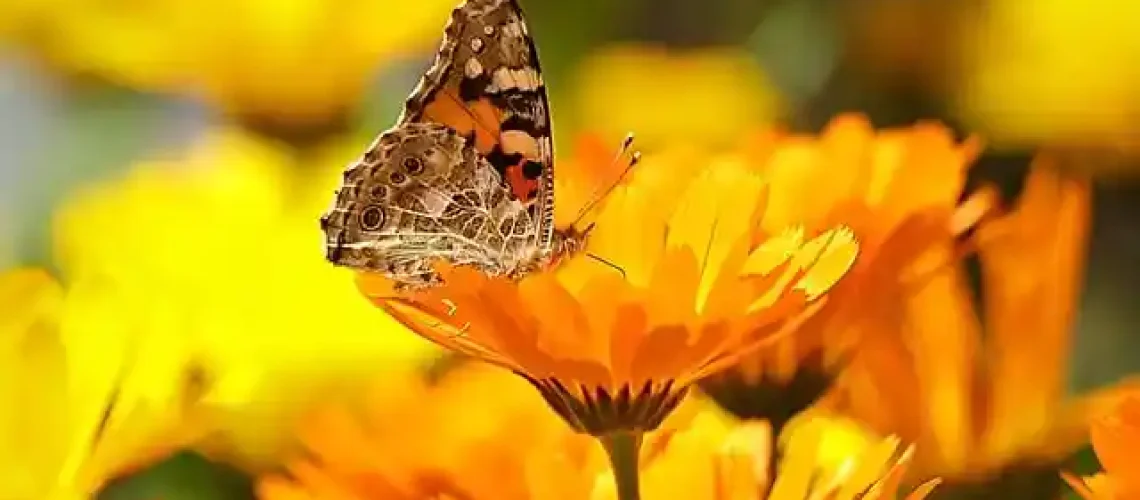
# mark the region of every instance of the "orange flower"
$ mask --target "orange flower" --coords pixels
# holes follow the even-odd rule
[[[1077,478],[1067,473],[1062,473],[1065,479],[1083,497],[1089,500],[1128,500],[1140,498],[1140,451],[1140,411],[1140,391],[1124,398],[1110,414],[1097,418],[1091,426],[1090,433],[1093,448],[1105,472],[1083,478]]]
[[[1086,415],[1116,400],[1119,389],[1110,389],[1074,400],[1064,398],[1066,363],[1071,327],[1084,264],[1084,246],[1087,239],[1090,188],[1086,182],[1062,177],[1041,160],[1029,176],[1018,207],[981,225],[975,234],[982,265],[985,315],[979,319],[963,266],[945,266],[952,261],[954,241],[949,232],[919,262],[934,262],[921,284],[899,298],[894,310],[867,310],[867,315],[880,315],[876,322],[893,335],[878,337],[884,346],[879,367],[863,366],[860,370],[878,369],[891,375],[882,386],[856,385],[844,387],[844,407],[882,432],[895,433],[918,445],[918,475],[944,477],[950,487],[984,488],[1013,481],[1038,488],[1048,486],[1035,478],[1056,479],[1056,464],[1084,440]]]
[[[376,275],[360,274],[358,287],[389,313],[421,335],[451,349],[477,357],[519,373],[536,386],[551,405],[576,430],[600,436],[619,431],[641,432],[654,429],[679,401],[692,381],[728,364],[787,325],[803,319],[816,301],[846,272],[859,248],[847,228],[834,228],[807,242],[801,228],[790,227],[777,234],[758,230],[763,214],[768,189],[760,177],[737,163],[717,163],[701,171],[671,212],[663,211],[655,186],[635,182],[614,195],[602,213],[588,251],[613,263],[621,272],[585,258],[575,258],[558,269],[537,273],[518,282],[488,277],[470,269],[441,267],[444,285],[398,297],[392,292],[389,281]]]
[[[546,409],[526,383],[508,372],[474,363],[458,369],[434,384],[391,376],[360,416],[346,410],[321,412],[301,433],[310,457],[287,464],[287,473],[265,476],[258,483],[258,497],[264,500],[419,500],[429,498],[484,500],[611,500],[621,498],[600,451],[584,436],[574,433]],[[835,447],[836,437],[844,428],[826,421],[791,438],[782,468],[798,472],[778,481],[771,495],[764,496],[768,479],[762,475],[772,439],[764,422],[738,422],[701,398],[690,398],[657,431],[646,434],[646,445],[640,454],[645,500],[689,499],[698,500],[798,500],[811,497],[823,500],[892,499],[910,452],[898,453],[898,440],[869,440],[861,447]],[[908,498],[918,500],[933,485],[927,485]],[[829,468],[828,460],[840,460],[843,467]],[[827,480],[814,480],[822,470]]]
[[[940,241],[955,221],[955,212],[969,166],[978,152],[977,140],[956,143],[949,128],[928,122],[905,128],[876,131],[861,115],[848,115],[835,118],[819,137],[762,133],[749,142],[746,161],[769,180],[771,192],[761,226],[770,231],[795,222],[804,224],[811,235],[838,224],[848,226],[859,236],[860,252],[851,271],[830,294],[829,304],[799,328],[797,334],[757,353],[733,369],[706,380],[702,386],[743,417],[773,419],[777,427],[827,392],[841,363],[878,365],[877,335],[883,330],[875,321],[882,317],[866,311],[889,311],[904,286],[904,274],[923,250]],[[978,195],[978,203],[964,206],[984,211],[989,191]],[[876,379],[858,382],[882,387],[884,381]],[[960,209],[958,218],[978,216]]]
[[[318,413],[299,434],[311,458],[292,462],[287,466],[288,476],[267,476],[258,483],[259,498],[271,500],[329,499],[398,499],[453,498],[522,500],[549,486],[540,474],[555,471],[570,475],[588,470],[589,439],[568,433],[558,418],[550,414],[525,382],[507,373],[481,365],[463,365],[433,384],[412,376],[387,378],[375,397],[358,412],[345,409]],[[585,498],[584,493],[573,488],[587,481],[565,481],[562,495],[548,498]]]
[[[594,475],[589,438],[569,433],[559,419],[549,412],[525,382],[505,372],[477,363],[460,366],[433,384],[414,377],[388,377],[374,398],[360,411],[341,410],[320,412],[302,430],[300,437],[312,458],[287,464],[288,476],[267,476],[258,485],[259,497],[267,500],[338,499],[393,499],[456,498],[508,500],[535,498],[538,492],[546,492],[541,498],[570,500],[588,497],[585,491]],[[563,482],[551,481],[553,472],[566,476]]]

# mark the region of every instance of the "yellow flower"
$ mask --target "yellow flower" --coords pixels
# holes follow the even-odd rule
[[[1090,434],[1093,447],[1098,459],[1104,468],[1104,472],[1089,477],[1077,478],[1066,473],[1064,477],[1080,495],[1088,500],[1128,500],[1140,498],[1140,461],[1136,458],[1140,453],[1140,392],[1126,395],[1110,413],[1097,417],[1091,425]]]
[[[1140,101],[1135,90],[1140,84],[1140,38],[1133,21],[1140,16],[1140,4],[1114,0],[1098,0],[1076,3],[1063,0],[1001,0],[988,3],[962,35],[962,54],[967,70],[961,73],[958,98],[963,113],[975,129],[984,130],[988,138],[1001,145],[1017,147],[1043,142],[1077,145],[1106,145],[1123,144],[1130,148],[1136,146],[1135,121],[1140,111]]]
[[[151,0],[124,4],[77,0],[31,0],[14,4],[26,4],[14,35],[55,66],[71,73],[92,73],[108,79],[148,89],[201,93],[227,113],[282,122],[286,125],[320,123],[336,118],[357,105],[379,66],[396,56],[420,49],[428,49],[441,32],[449,10],[457,3],[453,0],[401,1],[344,0],[332,3],[320,0]]]
[[[438,352],[431,345],[413,336],[352,292],[351,273],[329,267],[312,245],[319,246],[320,230],[314,222],[324,208],[336,177],[324,175],[342,167],[347,156],[339,151],[329,152],[327,161],[316,155],[302,165],[284,151],[230,129],[211,133],[183,158],[141,163],[127,176],[79,191],[59,210],[55,230],[56,257],[69,281],[98,283],[117,308],[134,315],[162,311],[146,329],[185,341],[190,348],[201,351],[206,371],[228,379],[224,441],[236,441],[215,451],[259,461],[271,460],[288,435],[292,420],[313,396],[331,391],[354,391],[357,379],[387,365],[399,366],[426,360]]]
[[[768,499],[821,499],[836,500],[849,499],[884,500],[896,498],[905,473],[914,453],[914,447],[910,446],[900,449],[901,441],[895,437],[883,438],[875,435],[852,420],[822,414],[803,414],[780,436],[783,453],[778,474]],[[934,479],[922,484],[906,496],[906,500],[922,500],[938,485],[939,480]]]
[[[894,335],[881,337],[883,348],[878,366],[864,365],[859,370],[880,370],[881,387],[863,386],[845,388],[845,408],[881,431],[898,434],[919,447],[916,462],[919,476],[943,476],[950,485],[983,485],[1022,476],[1021,484],[1049,484],[1024,480],[1026,475],[1056,481],[1056,464],[1083,441],[1083,423],[1089,413],[1116,399],[1116,388],[1072,400],[1064,398],[1066,357],[1083,267],[1089,219],[1089,186],[1085,182],[1061,177],[1043,160],[1032,170],[1017,208],[978,227],[976,236],[983,270],[984,317],[978,318],[962,266],[951,265],[953,240],[949,234],[922,259],[939,263],[909,294],[903,295],[895,310],[866,312],[880,315],[879,324]],[[897,340],[893,349],[886,342],[890,337]]]
[[[803,419],[781,436],[782,459],[778,465],[781,474],[774,479],[767,475],[772,439],[770,426],[762,421],[735,419],[715,409],[709,401],[688,400],[688,415],[674,415],[661,430],[648,435],[641,467],[643,499],[662,500],[677,498],[717,500],[852,500],[859,498],[870,500],[895,500],[904,473],[913,454],[912,447],[901,449],[899,439],[874,436],[854,423],[838,418],[815,416]],[[599,478],[590,500],[611,500],[616,498],[613,483]],[[921,500],[938,484],[930,480],[907,496],[907,500]]]
[[[421,335],[455,351],[472,355],[521,374],[537,387],[550,404],[576,430],[600,436],[614,432],[642,432],[654,429],[678,402],[692,381],[730,363],[783,328],[809,315],[815,302],[846,272],[859,248],[847,228],[835,228],[807,242],[801,228],[790,227],[779,233],[766,233],[756,229],[765,207],[766,186],[760,178],[737,163],[720,163],[703,170],[688,186],[672,213],[664,207],[652,182],[634,182],[613,196],[601,214],[588,250],[619,267],[621,272],[579,256],[557,269],[536,273],[518,282],[489,277],[468,268],[442,268],[444,285],[396,297],[391,290],[391,282],[379,275],[360,273],[357,286],[380,306]]]
[[[970,163],[978,151],[976,140],[958,144],[948,128],[933,123],[876,131],[862,115],[846,115],[835,118],[819,137],[755,133],[741,154],[771,185],[767,209],[760,225],[769,232],[796,222],[804,224],[809,234],[817,234],[837,224],[848,226],[859,236],[860,251],[852,269],[829,295],[829,303],[788,338],[749,357],[734,368],[703,381],[702,387],[741,417],[768,419],[777,428],[827,393],[841,365],[879,364],[878,338],[884,333],[876,321],[881,318],[865,312],[889,310],[905,285],[904,275],[924,249],[939,243],[951,227]],[[882,385],[883,380],[866,380],[859,383]]]
[[[736,138],[740,130],[770,122],[778,112],[781,104],[775,88],[766,78],[753,57],[739,50],[723,48],[671,52],[662,47],[647,45],[611,45],[587,57],[578,70],[576,115],[572,117],[584,128],[599,131],[614,141],[633,130],[648,150],[675,142],[727,144]]]
[[[85,282],[65,292],[45,271],[21,268],[0,275],[0,406],[0,497],[15,500],[79,500],[91,497],[107,480],[153,461],[195,440],[209,430],[211,389],[198,380],[188,352],[177,347],[175,338],[139,334],[141,324],[125,321],[121,310],[109,309],[98,284]]]

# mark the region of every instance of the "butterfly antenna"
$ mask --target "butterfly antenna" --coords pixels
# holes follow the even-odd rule
[[[642,154],[638,151],[633,151],[629,156],[629,161],[622,172],[615,181],[610,184],[603,189],[594,192],[591,196],[590,200],[579,212],[574,220],[574,225],[581,221],[585,216],[616,189],[640,161]],[[622,142],[615,156],[610,165],[611,168],[620,162],[625,155],[629,152],[634,140],[634,133],[629,133]]]
[[[626,272],[619,266],[595,254],[587,253],[586,256],[613,269],[620,273],[623,279],[627,278]]]

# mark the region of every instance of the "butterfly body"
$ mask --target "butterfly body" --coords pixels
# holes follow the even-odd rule
[[[586,231],[554,228],[554,176],[549,106],[534,46],[516,0],[468,0],[454,10],[437,57],[410,96],[395,126],[381,134],[361,157],[347,168],[332,209],[322,217],[328,259],[337,265],[387,274],[402,287],[429,286],[439,281],[434,262],[472,266],[487,274],[518,278],[550,266],[583,247]]]

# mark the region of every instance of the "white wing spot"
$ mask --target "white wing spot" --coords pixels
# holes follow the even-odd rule
[[[540,147],[538,141],[526,132],[518,130],[506,130],[501,132],[500,139],[504,152],[511,153],[518,153],[531,160],[536,160],[540,159]]]
[[[467,78],[471,78],[473,79],[479,77],[483,72],[483,68],[479,61],[474,57],[470,57],[467,61],[465,65],[465,74]]]
[[[481,52],[484,46],[483,39],[475,37],[470,42],[470,47],[473,52],[477,53]]]
[[[492,82],[489,88],[489,92],[500,92],[513,89],[522,90],[537,90],[541,85],[541,79],[537,73],[533,68],[526,68],[514,69],[506,67],[499,67],[493,75]]]

